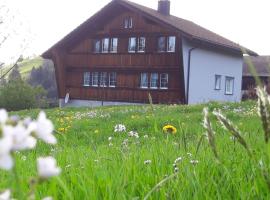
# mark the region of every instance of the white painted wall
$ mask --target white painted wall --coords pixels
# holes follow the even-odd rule
[[[239,56],[235,56],[211,50],[199,48],[192,51],[191,58],[190,72],[189,95],[189,104],[205,103],[210,101],[231,102],[237,102],[241,101],[241,95],[242,73],[243,58]],[[183,56],[185,80],[185,87],[187,87],[188,61],[189,49],[195,46],[193,45],[185,39],[183,39],[182,45],[183,51]],[[225,76],[234,77],[234,88],[233,95],[225,95]],[[221,75],[221,90],[215,90],[215,75]]]

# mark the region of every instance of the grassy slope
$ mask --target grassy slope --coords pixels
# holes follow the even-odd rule
[[[16,155],[19,169],[19,173],[22,177],[21,182],[22,189],[26,191],[28,178],[35,175],[35,160],[38,155],[52,155],[56,157],[63,171],[60,177],[68,189],[74,199],[142,199],[156,184],[167,176],[173,174],[173,162],[179,156],[183,157],[183,161],[179,164],[179,172],[178,176],[165,184],[150,197],[154,199],[265,199],[269,198],[266,185],[256,162],[254,163],[249,159],[245,150],[236,142],[231,139],[227,131],[223,130],[213,118],[213,125],[216,132],[216,139],[218,152],[223,164],[216,162],[207,141],[203,140],[196,156],[196,149],[199,141],[204,131],[201,124],[202,120],[202,106],[155,106],[154,116],[149,106],[130,106],[128,107],[107,107],[94,109],[88,108],[70,109],[54,109],[46,111],[55,124],[56,130],[60,128],[67,128],[66,132],[58,135],[59,144],[55,147],[49,147],[41,143],[35,153],[25,153]],[[263,135],[253,102],[239,104],[209,104],[210,109],[221,108],[233,122],[237,124],[253,150],[257,160],[261,158],[259,155],[263,148]],[[57,199],[69,199],[68,193],[64,191],[58,183],[57,177],[40,186],[37,193],[39,198],[49,195],[53,196]],[[126,125],[128,131],[135,130],[141,135],[139,139],[127,137],[127,133],[114,133],[114,126],[120,123]],[[0,172],[0,188],[7,188],[13,177],[6,173]],[[162,134],[162,127],[167,124],[175,125],[178,131],[175,136]],[[19,115],[36,117],[38,110],[18,112]],[[197,159],[200,163],[194,166],[189,162],[193,159]],[[113,136],[112,142],[113,146],[109,146],[108,137]],[[144,160],[152,160],[151,165],[145,165]],[[128,146],[126,147],[121,143],[128,138]],[[25,155],[27,156],[26,162],[21,158]],[[191,157],[186,153],[192,153]],[[148,134],[148,138],[143,137]]]
[[[37,58],[30,59],[26,59],[22,61],[19,65],[19,70],[22,76],[22,77],[26,77],[31,71],[33,67],[37,68],[41,66],[42,64],[42,59],[41,57],[37,57]]]

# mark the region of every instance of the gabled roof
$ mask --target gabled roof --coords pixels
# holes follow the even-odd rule
[[[258,75],[258,76],[263,77],[270,77],[270,56],[251,56],[247,57],[244,57],[243,70],[243,76],[252,76],[252,75],[249,70],[248,65],[248,60],[249,58],[251,62],[254,67],[255,68]]]
[[[183,19],[170,15],[167,16],[160,13],[156,10],[131,2],[127,0],[113,0],[109,4],[102,9],[95,15],[82,24],[64,38],[57,43],[42,55],[44,57],[48,57],[50,50],[63,44],[67,42],[71,39],[75,37],[75,34],[86,29],[88,27],[95,22],[102,12],[108,11],[112,6],[116,4],[121,5],[131,10],[139,12],[143,14],[147,17],[151,18],[151,19],[163,24],[175,29],[180,32],[189,39],[205,43],[216,46],[216,47],[230,49],[238,52],[242,52],[242,50],[246,51],[250,55],[257,55],[257,53],[239,45],[239,44],[233,42],[221,36],[198,25],[190,21]]]

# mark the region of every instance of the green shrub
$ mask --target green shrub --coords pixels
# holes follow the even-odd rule
[[[1,87],[0,88],[0,108],[4,108],[8,110],[13,110],[13,111],[17,110],[28,109],[32,108],[45,107],[47,106],[46,97],[45,98],[46,93],[44,89],[40,86],[36,87],[31,87],[29,84],[19,79],[18,80],[14,80],[10,81]]]

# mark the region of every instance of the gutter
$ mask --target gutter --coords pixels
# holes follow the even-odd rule
[[[188,57],[188,68],[187,81],[187,85],[186,100],[186,104],[190,103],[189,102],[189,92],[190,78],[190,73],[191,63],[191,59],[192,51],[197,49],[199,47],[194,47],[190,49],[189,48]]]

